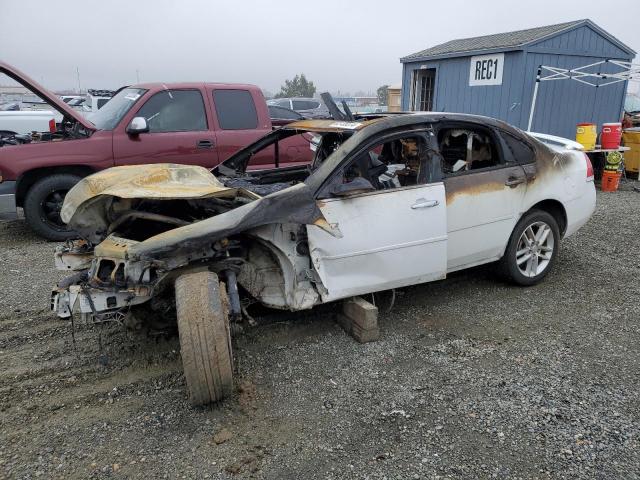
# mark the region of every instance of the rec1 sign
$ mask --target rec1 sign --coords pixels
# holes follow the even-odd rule
[[[504,60],[504,53],[499,54],[476,56],[471,57],[470,65],[469,86],[501,85],[502,83]]]

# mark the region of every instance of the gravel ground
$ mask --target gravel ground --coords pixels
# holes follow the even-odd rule
[[[0,224],[0,366],[0,478],[328,478],[404,479],[409,478],[640,478],[639,326],[640,312],[640,197],[628,184],[615,194],[598,193],[598,210],[589,225],[564,242],[556,268],[541,285],[526,289],[503,284],[487,266],[462,272],[443,281],[404,289],[392,313],[380,315],[382,340],[365,346],[356,343],[336,326],[329,311],[262,325],[236,340],[238,393],[215,409],[192,409],[186,399],[177,338],[151,338],[112,327],[77,326],[75,349],[68,324],[48,313],[49,287],[59,278],[52,266],[53,244],[38,240],[21,221]]]

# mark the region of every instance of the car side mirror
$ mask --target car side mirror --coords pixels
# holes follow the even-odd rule
[[[361,177],[355,177],[351,182],[345,183],[341,183],[333,187],[330,193],[334,196],[339,197],[346,197],[357,194],[375,190],[372,184],[367,180]]]
[[[145,133],[149,131],[149,128],[146,119],[143,117],[134,117],[131,121],[126,130],[127,134],[132,135],[137,135],[141,133]]]

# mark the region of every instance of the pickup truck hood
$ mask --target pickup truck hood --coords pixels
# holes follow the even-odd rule
[[[81,115],[66,104],[56,95],[49,91],[44,87],[14,67],[4,62],[0,62],[0,72],[5,74],[31,91],[38,96],[43,99],[65,117],[73,119],[87,129],[92,130],[96,130],[95,126]]]

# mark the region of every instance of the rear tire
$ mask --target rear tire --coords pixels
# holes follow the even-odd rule
[[[509,281],[522,286],[530,286],[539,283],[551,270],[559,252],[560,242],[560,236],[558,224],[554,217],[546,211],[538,210],[532,210],[524,215],[514,229],[510,238],[504,255],[499,264],[501,272]]]
[[[191,403],[196,407],[219,401],[233,392],[233,364],[226,294],[215,273],[206,271],[184,274],[175,281],[176,306],[182,361]]]
[[[41,179],[32,185],[26,195],[24,203],[24,212],[27,223],[38,235],[52,241],[62,241],[76,237],[75,232],[68,227],[60,218],[60,210],[67,192],[82,179],[78,176],[69,174],[56,174]]]

